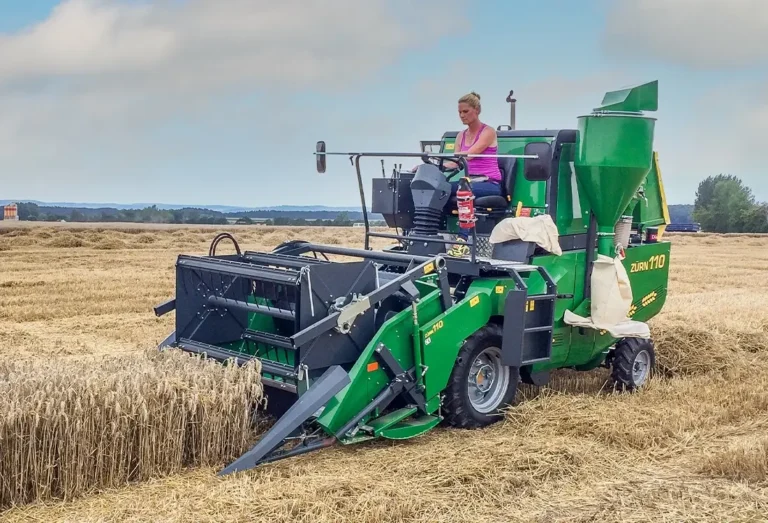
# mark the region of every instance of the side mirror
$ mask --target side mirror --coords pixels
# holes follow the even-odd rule
[[[528,157],[524,161],[524,175],[527,180],[532,181],[545,181],[549,179],[552,159],[552,149],[550,144],[545,142],[533,142],[526,145],[524,151],[524,155],[536,155],[539,157],[534,159]]]
[[[326,173],[326,155],[324,154],[326,151],[326,145],[324,141],[318,141],[316,144],[316,165],[318,173]]]

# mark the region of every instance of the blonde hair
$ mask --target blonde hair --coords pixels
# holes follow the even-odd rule
[[[480,112],[481,108],[480,99],[480,95],[473,91],[461,97],[458,101],[458,103],[465,103]]]

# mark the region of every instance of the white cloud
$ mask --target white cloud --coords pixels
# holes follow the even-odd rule
[[[609,54],[644,60],[650,59],[700,69],[761,67],[768,64],[768,46],[766,40],[768,33],[768,0],[609,0],[605,32],[603,36],[603,47]]]
[[[461,11],[440,0],[409,3],[405,0],[188,0],[129,1],[125,0],[64,0],[44,21],[13,33],[0,34],[0,174],[4,192],[11,197],[65,191],[69,197],[93,198],[113,191],[124,198],[127,191],[144,194],[144,199],[178,197],[173,187],[182,185],[177,173],[189,169],[188,179],[209,175],[219,166],[232,174],[257,157],[279,165],[282,160],[273,150],[276,142],[294,141],[297,128],[311,116],[301,98],[308,93],[339,97],[377,80],[377,74],[409,53],[431,48],[438,38],[455,30]],[[199,163],[190,169],[188,157],[194,154]],[[245,140],[250,140],[252,151],[243,151]],[[157,191],[139,188],[150,183]],[[200,148],[211,147],[208,157]]]
[[[177,88],[188,92],[228,86],[244,81],[268,83],[272,87],[291,88],[342,86],[398,58],[405,50],[420,44],[429,44],[436,35],[450,28],[448,15],[428,15],[431,2],[407,4],[401,2],[338,0],[329,3],[316,0],[189,0],[185,2],[129,3],[116,0],[68,0],[56,8],[47,20],[22,32],[0,37],[0,83],[61,76],[71,82],[85,76],[90,83],[96,75],[99,82],[131,83],[136,87]]]

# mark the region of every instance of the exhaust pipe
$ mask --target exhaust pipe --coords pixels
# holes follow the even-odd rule
[[[516,100],[513,96],[513,90],[510,90],[509,94],[506,100],[510,105],[510,130],[515,130],[516,110]]]

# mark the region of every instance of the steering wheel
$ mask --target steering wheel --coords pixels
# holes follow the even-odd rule
[[[467,167],[465,158],[460,156],[447,157],[449,158],[441,157],[437,158],[437,166],[446,176],[449,179],[463,170],[466,171]],[[431,157],[427,154],[422,156],[422,161],[425,163],[430,163],[434,165],[436,163],[431,161]],[[458,167],[450,168],[445,168],[445,161],[452,161],[456,163]]]

